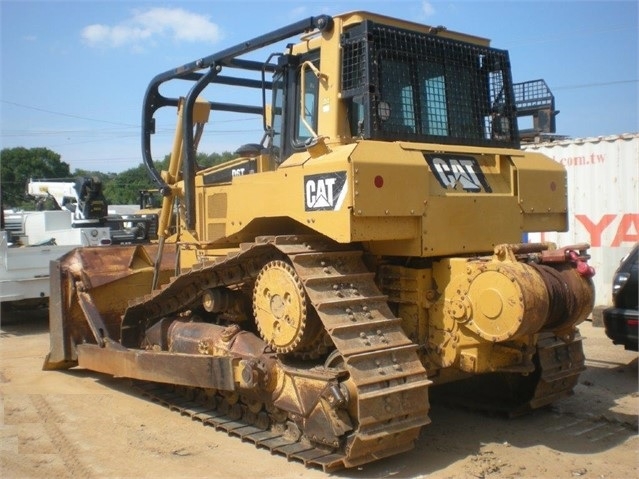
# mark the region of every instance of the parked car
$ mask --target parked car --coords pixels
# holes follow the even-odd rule
[[[623,258],[613,277],[613,306],[604,310],[603,315],[606,335],[612,340],[614,344],[624,345],[625,349],[638,351],[639,311],[638,299],[639,283],[638,278],[639,264],[639,243],[637,243],[628,255]]]

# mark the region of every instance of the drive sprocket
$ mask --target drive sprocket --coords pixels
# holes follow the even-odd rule
[[[262,338],[278,353],[302,352],[313,344],[319,331],[319,322],[313,311],[309,311],[308,301],[302,282],[292,266],[282,260],[272,260],[262,267],[256,279],[253,292],[253,307],[256,324]]]

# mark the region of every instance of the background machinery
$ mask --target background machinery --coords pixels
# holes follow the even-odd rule
[[[521,244],[522,234],[566,229],[566,174],[561,166],[544,156],[520,150],[508,52],[491,48],[488,40],[364,12],[309,18],[158,75],[148,85],[143,107],[143,159],[164,197],[156,244],[76,249],[52,266],[51,349],[44,366],[47,370],[77,366],[143,381],[144,393],[229,434],[325,470],[352,467],[411,449],[421,427],[429,423],[429,388],[468,381],[492,386],[472,398],[517,414],[570,395],[585,364],[577,325],[587,317],[594,303],[587,245]],[[196,151],[211,111],[230,111],[263,115],[264,140],[238,148],[239,158],[204,170],[195,163]],[[157,111],[168,106],[178,110],[178,122],[168,171],[157,172],[150,149]],[[213,98],[221,86],[262,93],[262,105],[231,104]],[[191,84],[187,95],[170,99],[159,92],[165,83]],[[278,54],[265,48],[301,36]]]
[[[74,188],[76,182],[47,180],[35,182],[31,180],[27,186],[27,193],[38,199],[37,211],[26,211],[2,210],[2,227],[0,231],[0,303],[3,310],[10,308],[28,308],[48,304],[50,288],[49,273],[49,262],[55,260],[64,254],[79,246],[91,246],[104,247],[112,244],[111,230],[99,220],[102,214],[106,215],[106,203],[102,197],[88,203],[86,214],[76,207],[78,203],[78,193]]]
[[[81,177],[74,180],[35,180],[31,179],[27,185],[27,193],[38,199],[37,208],[43,209],[47,199],[52,199],[54,203],[53,208],[65,210],[72,213],[72,224],[76,227],[86,224],[93,225],[103,224],[108,212],[107,201],[103,194],[101,181],[97,178],[89,177]]]
[[[109,227],[111,244],[133,243],[146,242],[157,239],[157,211],[147,210],[131,214],[121,214],[109,211],[110,206],[103,192],[103,186],[101,180],[96,177],[79,177],[73,180],[57,179],[31,179],[27,186],[27,193],[38,199],[38,206],[45,209],[47,200],[51,200],[55,203],[51,208],[71,212],[71,227],[78,228],[93,226]],[[140,210],[144,209],[141,203]]]
[[[62,179],[31,179],[27,185],[27,194],[37,199],[36,211],[2,211],[2,228],[0,232],[0,302],[3,308],[26,308],[48,304],[50,288],[49,273],[49,262],[80,246],[108,246],[118,244],[132,244],[146,242],[157,239],[158,210],[142,204],[135,206],[134,213],[115,213],[122,207],[114,205],[108,206],[102,190],[102,184],[98,178],[80,177],[74,180]],[[148,199],[150,192],[144,192]]]

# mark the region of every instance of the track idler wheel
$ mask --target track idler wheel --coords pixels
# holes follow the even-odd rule
[[[321,323],[315,312],[310,306],[302,282],[292,266],[282,260],[274,260],[266,264],[259,273],[255,282],[253,294],[253,307],[256,324],[262,338],[278,353],[304,352],[314,345],[314,343],[321,331]]]

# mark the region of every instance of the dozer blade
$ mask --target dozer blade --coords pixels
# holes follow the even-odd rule
[[[121,317],[130,301],[151,293],[155,261],[158,249],[156,244],[76,248],[50,264],[51,288],[49,310],[50,334],[50,351],[45,360],[43,370],[66,369],[77,365],[77,353],[75,345],[85,343],[103,344],[107,340],[118,342],[120,338]],[[175,272],[175,246],[166,244],[159,268],[159,285],[166,283]]]

